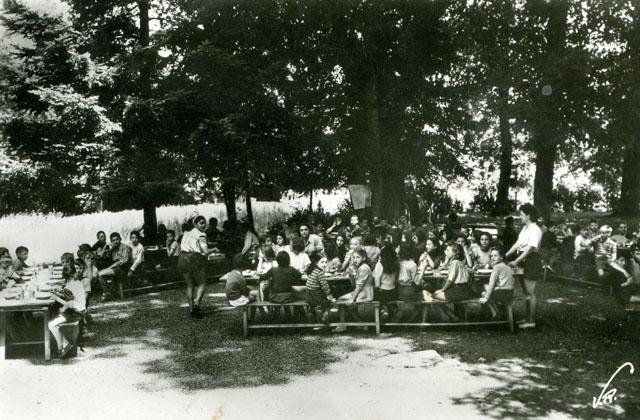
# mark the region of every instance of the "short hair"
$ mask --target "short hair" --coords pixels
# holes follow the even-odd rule
[[[511,216],[509,216],[505,218],[505,225],[513,225],[514,223],[514,218]]]
[[[166,234],[168,235],[170,234],[174,236],[175,238],[175,234],[176,235],[174,230],[167,230]]]
[[[18,246],[15,251],[16,255],[16,256],[21,253],[29,251],[27,247],[23,246]]]
[[[505,252],[503,248],[494,246],[492,247],[491,247],[489,252],[493,252],[494,251],[498,252],[499,256],[503,259],[505,259]]]
[[[537,208],[533,205],[529,203],[525,203],[520,206],[519,210],[523,212],[525,214],[533,221],[537,221],[537,220],[539,213]]]
[[[141,237],[139,231],[138,231],[135,230],[130,233],[130,238],[134,236],[136,236],[137,239],[141,239],[139,238]]]
[[[112,239],[117,238],[121,239],[121,235],[117,232],[112,232],[110,235],[110,240],[114,240]]]
[[[304,251],[305,248],[304,243],[302,239],[298,237],[295,237],[291,239],[291,248],[293,251],[298,253]]]
[[[61,255],[61,259],[60,259],[62,264],[69,264],[69,263],[73,264],[74,260],[74,256],[73,254],[69,252],[66,252]]]
[[[428,236],[426,230],[421,227],[415,230],[414,234],[417,238],[419,242],[422,242],[426,240]]]
[[[6,255],[10,257],[10,253],[8,249],[9,248],[4,247],[0,247],[0,257],[1,257],[6,254]]]
[[[193,220],[193,224],[194,226],[201,220],[205,222],[206,224],[206,220],[204,216],[200,215],[198,216],[196,216]]]
[[[101,230],[97,232],[96,237],[99,237],[100,235],[101,234],[105,236],[106,238],[106,233],[103,231]]]
[[[272,240],[271,236],[266,234],[264,234],[259,237],[259,240],[261,244],[266,242],[268,240]]]
[[[359,255],[366,261],[368,257],[366,252],[363,248],[359,248],[354,251],[354,252]]]
[[[281,251],[277,254],[276,258],[276,262],[277,262],[279,267],[281,267],[285,268],[290,266],[290,258],[289,254],[285,251]]]
[[[589,220],[589,224],[594,223],[598,224],[598,221],[595,219],[593,218]]]
[[[490,242],[493,239],[492,235],[488,232],[484,231],[482,231],[479,236],[480,239],[484,236],[488,237]]]
[[[215,217],[211,217],[209,220],[209,224],[212,225],[217,225],[218,223],[218,219]]]
[[[276,240],[278,236],[279,236],[283,238],[283,244],[287,244],[288,243],[288,239],[285,233],[283,232],[278,232],[276,235]]]

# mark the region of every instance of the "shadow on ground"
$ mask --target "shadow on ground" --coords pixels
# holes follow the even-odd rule
[[[175,290],[158,294],[144,295],[128,301],[101,305],[93,309],[94,322],[91,328],[92,333],[86,341],[86,347],[92,349],[93,358],[123,358],[128,356],[122,344],[134,344],[139,348],[148,350],[150,360],[144,362],[144,372],[170,380],[183,390],[196,390],[284,383],[296,376],[323,372],[328,365],[337,359],[329,350],[332,346],[331,337],[321,336],[310,341],[295,333],[260,334],[259,338],[243,339],[239,311],[216,312],[210,307],[204,318],[197,320],[189,317],[186,308],[179,306],[185,301],[182,291]],[[221,295],[207,296],[208,303],[223,303]],[[153,350],[160,350],[164,356],[155,357]],[[213,294],[214,286],[208,291]]]
[[[593,409],[592,398],[598,397],[609,378],[623,363],[630,362],[640,369],[639,324],[626,318],[624,311],[611,298],[598,291],[581,289],[552,283],[539,285],[539,321],[537,330],[526,330],[513,334],[503,331],[474,330],[461,333],[434,331],[427,335],[413,335],[416,350],[434,349],[444,356],[456,357],[469,364],[469,374],[488,376],[498,380],[502,385],[476,394],[453,398],[453,404],[473,404],[481,413],[496,418],[514,417],[518,418],[551,416],[555,414],[562,414],[579,418],[640,418],[640,379],[638,370],[634,376],[626,369],[615,378],[610,388],[618,388],[617,400],[610,406]],[[519,307],[518,312],[523,313],[525,307]]]

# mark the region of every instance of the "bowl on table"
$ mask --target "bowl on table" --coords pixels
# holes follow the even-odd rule
[[[489,274],[493,271],[489,268],[480,268],[482,269],[478,269],[477,272],[479,274]]]

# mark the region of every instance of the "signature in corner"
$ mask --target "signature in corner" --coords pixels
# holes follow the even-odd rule
[[[593,397],[592,407],[597,408],[604,405],[610,404],[617,399],[616,395],[617,391],[617,388],[608,389],[612,381],[620,371],[624,369],[625,367],[629,367],[631,374],[634,374],[634,367],[632,363],[626,362],[617,369],[609,379],[598,398]]]

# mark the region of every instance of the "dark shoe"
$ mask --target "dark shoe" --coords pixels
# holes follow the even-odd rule
[[[73,347],[73,345],[71,345],[70,343],[68,344],[60,350],[59,358],[65,358],[66,355],[70,352]]]

